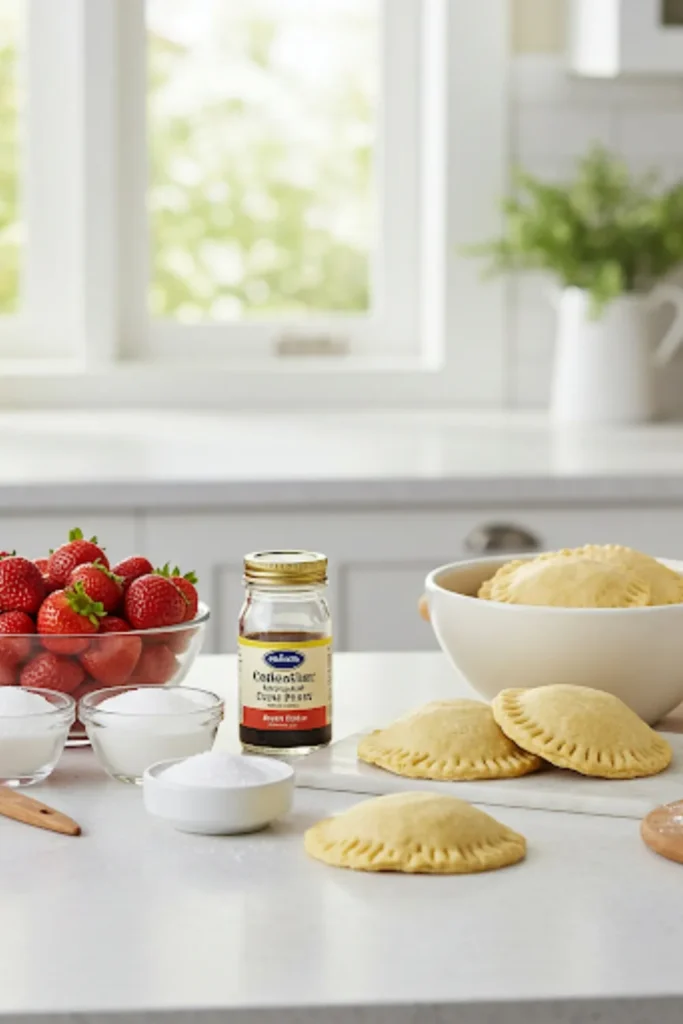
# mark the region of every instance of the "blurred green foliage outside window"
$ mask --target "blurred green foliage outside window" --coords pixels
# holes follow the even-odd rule
[[[376,208],[375,183],[377,94],[379,75],[380,0],[169,0],[147,0],[149,88],[148,100],[151,242],[150,308],[152,315],[188,322],[364,313],[371,307]]]

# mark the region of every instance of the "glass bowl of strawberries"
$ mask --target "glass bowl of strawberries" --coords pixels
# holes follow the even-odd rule
[[[77,701],[86,694],[109,686],[177,684],[183,681],[201,648],[210,612],[199,599],[196,577],[168,564],[156,569],[145,556],[133,555],[111,565],[106,553],[95,537],[86,539],[79,529],[70,532],[68,541],[43,558],[32,560],[11,552],[0,552],[0,686],[36,687],[66,693]],[[77,720],[70,734],[70,743],[87,743],[83,726]]]

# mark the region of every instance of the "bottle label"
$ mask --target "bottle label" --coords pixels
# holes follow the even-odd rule
[[[239,674],[241,713],[240,721],[243,726],[263,731],[307,731],[328,726],[331,720],[331,637],[293,643],[255,640],[240,636],[239,641]]]

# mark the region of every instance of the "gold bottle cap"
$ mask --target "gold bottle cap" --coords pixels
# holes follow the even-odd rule
[[[244,577],[247,582],[299,586],[325,583],[327,579],[327,557],[323,554],[301,550],[277,550],[250,553],[244,557]]]

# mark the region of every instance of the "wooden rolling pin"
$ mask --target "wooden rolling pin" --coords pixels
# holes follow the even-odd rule
[[[74,821],[65,815],[38,801],[12,789],[0,786],[0,815],[40,828],[71,836],[77,836],[81,834],[80,826]]]

